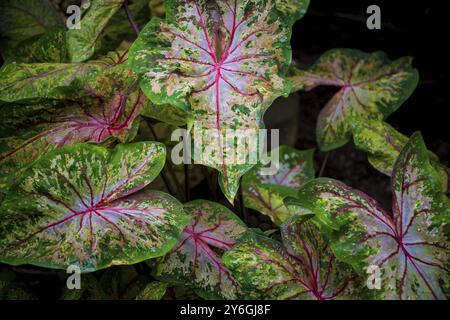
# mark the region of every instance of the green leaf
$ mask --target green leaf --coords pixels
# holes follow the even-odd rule
[[[63,26],[62,20],[51,3],[47,0],[2,0],[0,4],[0,32],[2,47],[1,51],[4,59],[8,58],[10,55],[14,55],[17,45],[21,42],[25,40],[45,33],[55,26]]]
[[[296,196],[299,188],[307,181],[314,178],[314,173],[313,156],[314,150],[310,150],[300,151],[287,146],[281,146],[271,151],[268,157],[272,159],[272,155],[276,154],[279,162],[271,164],[277,166],[277,172],[274,174],[264,174],[268,166],[264,166],[260,164],[254,167],[244,175],[242,183],[244,202],[246,206],[269,216],[275,224],[279,225],[285,221],[290,215],[288,210],[283,202],[283,198],[289,196]]]
[[[284,14],[286,19],[290,19],[293,23],[294,22],[299,19],[300,19],[305,15],[310,2],[310,0],[275,0],[275,6],[277,10]]]
[[[322,223],[338,231],[333,233],[333,250],[338,258],[353,265],[359,273],[364,273],[367,267],[374,265],[381,270],[381,288],[380,297],[384,299],[445,299],[449,288],[449,235],[450,205],[449,200],[442,192],[439,179],[430,163],[428,152],[420,134],[416,132],[399,154],[392,176],[393,208],[393,218],[386,213],[375,201],[363,193],[353,189],[340,182],[329,179],[316,179],[306,184],[300,191],[299,199],[303,200],[303,205],[316,213]]]
[[[63,89],[70,87],[76,79],[100,67],[95,63],[86,64],[70,63],[37,63],[33,64],[17,63],[19,64],[12,63],[3,66],[0,70],[0,79],[2,79],[0,86],[0,101],[7,102],[15,102],[19,101],[43,98],[50,99],[62,99],[67,98]]]
[[[368,160],[374,168],[387,175],[391,175],[396,160],[402,148],[406,145],[408,138],[394,129],[391,125],[379,120],[366,120],[356,122],[352,124],[353,129],[353,137],[355,145],[358,149],[362,150],[368,154]],[[431,164],[435,170],[441,181],[443,193],[448,190],[448,174],[445,166],[441,164],[439,158],[429,150],[429,155]]]
[[[145,288],[136,296],[136,300],[161,300],[164,295],[165,295],[167,288],[168,285],[164,282],[154,281],[145,286]]]
[[[239,139],[231,139],[229,131],[237,129],[251,131],[255,140],[262,123],[262,117],[265,110],[276,97],[289,94],[290,84],[282,78],[286,71],[291,59],[290,38],[292,21],[284,18],[283,14],[277,10],[273,2],[269,0],[255,2],[251,0],[215,1],[211,3],[205,0],[199,1],[173,0],[166,3],[166,21],[155,18],[144,28],[130,50],[131,65],[136,72],[142,75],[141,88],[153,103],[159,105],[172,105],[192,113],[195,123],[193,131],[194,136],[202,139],[195,144],[194,157],[195,162],[220,170],[219,184],[227,199],[232,203],[239,186],[239,179],[252,166],[247,157],[256,150],[256,144],[241,140],[249,136],[248,132],[239,135]],[[235,160],[237,154],[242,163]],[[299,12],[306,8],[298,8]]]
[[[162,144],[153,142],[142,142],[133,144],[119,145],[112,151],[96,146],[85,144],[79,144],[58,149],[43,156],[24,172],[20,181],[8,193],[0,208],[0,261],[13,265],[24,264],[31,264],[45,267],[66,269],[71,264],[79,266],[82,272],[88,272],[119,264],[130,264],[166,254],[176,242],[187,221],[182,208],[176,199],[164,193],[155,191],[146,191],[135,193],[150,183],[163,168],[165,160],[165,149]]]
[[[224,266],[220,257],[215,251],[219,250],[226,251],[232,247],[239,238],[247,229],[245,225],[235,214],[225,207],[217,203],[204,200],[194,200],[184,205],[185,211],[191,218],[191,222],[184,230],[178,244],[157,264],[154,275],[157,279],[175,284],[184,285],[195,289],[200,296],[207,298],[237,299],[241,290],[229,270]]]
[[[71,29],[67,31],[67,35],[68,53],[72,62],[82,62],[88,60],[94,53],[97,46],[100,46],[98,41],[109,21],[121,7],[124,0],[91,0],[89,8],[84,14],[79,23],[80,29]]]
[[[355,145],[358,149],[365,151],[368,155],[368,160],[373,167],[385,174],[390,176],[392,172],[395,162],[401,150],[409,139],[384,121],[365,119],[367,120],[355,122],[353,125],[353,137]]]
[[[302,216],[293,216],[282,225],[281,231],[284,245],[264,236],[249,233],[244,236],[233,249],[225,253],[223,257],[224,263],[233,273],[250,299],[275,299],[279,300],[286,299],[314,299],[325,300],[338,298],[343,299],[349,299],[354,298],[354,282],[356,278],[350,267],[336,260],[327,240],[321,234],[319,228],[310,221],[311,215]]]
[[[147,103],[141,112],[141,115],[147,117],[155,119],[159,121],[167,123],[176,127],[181,127],[192,122],[192,115],[184,110],[175,107],[170,105],[156,105],[152,103]]]
[[[334,86],[341,88],[326,105],[319,115],[316,133],[319,146],[322,151],[328,151],[339,147],[348,142],[351,136],[351,123],[355,121],[364,121],[368,119],[384,119],[398,108],[412,93],[417,85],[419,77],[417,70],[411,67],[411,58],[405,57],[391,62],[383,52],[367,53],[351,49],[334,49],[323,54],[308,70],[296,70],[289,78],[293,84],[293,90],[309,90],[320,85]]]

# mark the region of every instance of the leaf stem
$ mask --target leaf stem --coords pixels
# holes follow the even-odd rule
[[[166,168],[172,180],[175,184],[176,188],[178,192],[173,192],[174,190],[171,186],[169,180],[166,175],[164,171],[164,167],[161,172],[161,176],[167,188],[172,195],[176,196],[178,193],[180,197],[183,197],[183,191],[181,185],[176,176],[170,161],[166,161],[167,168]],[[151,133],[153,137],[156,141],[160,141],[152,125],[148,119],[146,123],[151,132]]]
[[[240,213],[242,218],[245,224],[246,222],[247,224],[247,209],[245,206],[244,201],[242,187],[242,183],[239,187],[239,192],[238,190],[239,195],[239,199]]]
[[[125,0],[123,6],[125,12],[130,23],[130,24],[134,31],[137,36],[138,36],[140,32],[139,28],[135,22],[134,21],[129,10],[128,5],[128,0]]]
[[[329,152],[327,152],[326,151],[325,156],[322,162],[318,177],[322,177],[327,164],[328,159],[329,155]]]
[[[185,183],[185,195],[186,201],[190,201],[190,190],[189,173],[189,166],[188,164],[184,164]]]

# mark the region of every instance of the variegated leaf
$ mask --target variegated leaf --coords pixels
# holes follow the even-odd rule
[[[353,138],[355,145],[358,149],[362,150],[368,154],[368,160],[374,168],[387,175],[391,175],[395,162],[402,148],[406,145],[408,138],[400,133],[387,123],[379,120],[374,120],[366,119],[363,121],[357,121],[352,124]],[[443,191],[447,192],[448,177],[447,170],[440,162],[439,158],[431,152],[429,152],[430,160],[431,164],[440,178],[442,185]]]
[[[21,119],[15,120],[14,114],[21,114],[22,106],[14,107],[20,111],[8,108],[4,114],[6,123],[8,117],[12,117],[11,122],[16,121],[8,136],[0,138],[0,190],[7,190],[14,180],[28,164],[36,160],[41,156],[50,151],[64,146],[82,142],[101,143],[111,138],[116,138],[122,142],[126,142],[133,138],[138,128],[136,118],[147,101],[144,95],[132,84],[136,81],[132,74],[128,74],[124,72],[114,78],[100,73],[88,78],[78,93],[82,95],[89,95],[78,102],[64,107],[59,106],[42,110],[38,109],[37,117],[33,120],[30,113],[24,112]]]
[[[428,153],[420,134],[416,133],[411,138],[399,155],[392,177],[393,199],[393,218],[386,213],[375,201],[363,193],[353,189],[340,182],[329,179],[317,179],[306,184],[300,192],[300,198],[305,206],[316,213],[322,223],[337,230],[334,235],[332,248],[337,257],[353,265],[359,273],[364,273],[366,268],[373,265],[379,267],[381,272],[381,299],[445,299],[449,288],[449,237],[450,203],[442,192],[439,180],[430,163]]]
[[[0,79],[2,79],[0,86],[0,101],[7,102],[12,102],[42,98],[49,99],[64,99],[66,97],[62,90],[72,85],[76,79],[100,67],[94,63],[83,64],[73,63],[37,63],[33,64],[11,63],[3,66],[0,70]]]
[[[165,159],[165,149],[162,144],[153,142],[143,142],[117,146],[114,151],[88,144],[79,144],[62,148],[51,152],[42,157],[24,172],[20,181],[8,193],[0,208],[0,261],[11,265],[30,264],[53,268],[65,268],[72,264],[79,266],[84,273],[114,265],[130,264],[166,254],[176,243],[180,234],[187,223],[187,218],[177,200],[163,192],[151,191],[136,192],[142,189],[156,177],[164,165]]]
[[[218,298],[235,299],[239,296],[240,288],[230,272],[223,264],[220,256],[216,253],[217,249],[225,251],[233,247],[235,243],[246,230],[246,226],[235,214],[225,207],[217,203],[204,200],[195,200],[184,205],[186,213],[192,218],[190,224],[185,228],[178,244],[162,260],[157,266],[153,275],[158,279],[176,284],[185,285],[194,288],[199,295],[206,298]]]
[[[337,299],[349,299],[358,297],[352,295],[354,291],[353,283],[356,277],[351,268],[336,260],[330,248],[327,240],[323,238],[318,228],[309,220],[312,215],[292,216],[282,226],[283,245],[269,238],[251,233],[244,235],[234,248],[224,254],[223,259],[238,281],[242,286],[249,299],[275,299],[279,300],[294,299],[316,299],[320,300]]]
[[[166,3],[166,21],[155,18],[145,27],[131,49],[130,54],[134,70],[143,76],[141,87],[152,102],[158,105],[172,105],[192,112],[195,123],[193,133],[196,138],[194,158],[196,162],[215,168],[220,171],[219,184],[229,201],[232,203],[239,186],[239,178],[252,166],[247,158],[250,153],[255,151],[256,143],[252,141],[236,141],[230,138],[231,130],[248,130],[246,134],[239,135],[255,139],[262,122],[262,117],[265,110],[277,96],[287,95],[290,90],[290,84],[282,78],[290,61],[291,52],[289,42],[292,22],[284,17],[271,0],[256,1],[250,0],[220,0],[214,1],[196,0],[173,0]],[[292,16],[300,16],[300,12],[306,9],[299,7]],[[236,162],[236,154],[242,161]]]
[[[79,23],[79,29],[74,28],[67,31],[67,36],[68,52],[71,62],[82,62],[87,60],[94,54],[95,50],[99,45],[98,41],[109,21],[113,16],[121,7],[124,1],[125,0],[91,0],[89,3],[89,8],[87,9]]]
[[[136,296],[136,300],[161,300],[166,293],[168,285],[167,283],[156,281],[154,281],[145,286],[145,288]]]
[[[309,180],[314,178],[313,150],[300,151],[287,146],[282,146],[272,150],[269,155],[272,160],[271,165],[276,166],[277,170],[275,174],[268,174],[267,170],[268,166],[257,165],[244,175],[242,183],[244,201],[246,206],[269,216],[275,224],[279,225],[285,221],[289,216],[289,212],[283,202],[283,198],[289,196],[295,196],[302,185]]]
[[[375,119],[383,119],[393,112],[411,95],[418,83],[418,71],[411,67],[411,58],[405,57],[391,62],[383,52],[367,53],[351,49],[334,49],[325,53],[308,70],[296,70],[289,78],[293,84],[293,90],[308,90],[320,85],[334,86],[341,88],[327,104],[319,115],[316,134],[320,149],[324,151],[335,149],[347,143],[351,136],[351,123],[359,120],[363,121],[368,118]]]

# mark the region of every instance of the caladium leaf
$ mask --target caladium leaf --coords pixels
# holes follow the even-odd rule
[[[310,220],[313,215],[304,215],[290,217],[282,226],[283,245],[274,240],[255,234],[245,234],[234,248],[224,254],[223,259],[225,263],[230,269],[250,299],[317,299],[321,300],[332,299],[352,299],[355,289],[354,282],[356,278],[351,267],[336,260],[327,240],[322,236],[318,227],[313,224]]]
[[[188,128],[192,126],[192,115],[188,112],[170,105],[156,105],[152,103],[147,103],[141,112],[141,115],[147,117],[155,119],[177,127],[181,127],[188,124]]]
[[[335,149],[347,143],[351,136],[351,122],[368,119],[383,119],[393,112],[411,95],[418,83],[418,71],[411,67],[411,58],[405,57],[391,62],[383,52],[365,53],[358,50],[346,49],[334,49],[325,53],[308,70],[297,70],[288,78],[292,81],[294,90],[308,90],[320,85],[335,86],[341,88],[327,104],[319,115],[316,134],[320,149],[324,151]]]
[[[0,70],[0,77],[3,81],[0,85],[0,101],[7,102],[12,102],[42,98],[51,99],[62,99],[66,97],[62,89],[66,88],[73,84],[74,80],[96,69],[100,66],[95,63],[84,64],[72,63],[38,63],[32,64],[16,63],[11,63],[3,66]]]
[[[228,269],[224,266],[219,255],[212,249],[217,249],[225,251],[231,248],[239,238],[247,229],[245,225],[235,214],[225,207],[217,203],[204,200],[194,200],[184,205],[185,211],[191,218],[190,224],[184,230],[178,244],[162,260],[156,267],[154,275],[157,279],[194,288],[199,295],[205,298],[215,298],[236,299],[240,292],[239,286]]]
[[[155,281],[146,285],[144,289],[136,296],[136,300],[161,300],[166,293],[168,285],[167,283],[156,281]]]
[[[448,198],[443,194],[438,177],[430,163],[428,154],[421,135],[416,132],[402,150],[396,163],[392,177],[393,201],[393,218],[388,215],[375,201],[363,193],[353,189],[340,182],[329,179],[319,179],[308,182],[300,192],[299,197],[307,208],[316,213],[322,223],[339,231],[335,232],[332,248],[338,258],[353,265],[358,272],[363,273],[368,266],[375,266],[381,269],[381,298],[392,299],[445,299],[449,286],[449,234],[450,204]]]
[[[310,2],[310,0],[274,0],[276,9],[285,15],[284,16],[288,19],[290,19],[294,22],[304,16],[306,12]]]
[[[79,29],[74,28],[67,31],[67,35],[68,53],[72,62],[83,62],[90,58],[94,53],[96,48],[99,44],[98,40],[110,20],[121,7],[124,1],[125,0],[91,0],[90,5],[79,23]]]
[[[166,3],[166,21],[155,18],[144,28],[130,50],[130,57],[134,70],[143,76],[141,88],[154,104],[161,105],[172,105],[192,112],[195,122],[193,134],[203,140],[196,145],[194,157],[195,162],[215,168],[220,171],[219,183],[228,200],[232,203],[239,185],[239,178],[252,166],[246,157],[253,151],[257,143],[240,142],[225,136],[235,129],[250,130],[255,136],[262,124],[262,117],[265,110],[277,96],[289,94],[290,86],[281,76],[285,73],[290,62],[291,51],[289,43],[292,21],[285,19],[271,0],[258,1],[246,0],[230,0],[204,1],[174,0]],[[237,146],[241,149],[238,154],[243,163],[234,162]],[[306,8],[298,8],[298,13]]]
[[[359,149],[365,151],[368,155],[368,160],[373,167],[385,174],[390,176],[392,172],[395,162],[400,152],[409,139],[394,128],[385,122],[377,120],[371,120],[367,119],[363,121],[359,121],[353,124],[353,137],[355,145]]]
[[[8,193],[1,205],[0,214],[0,261],[11,265],[32,264],[45,267],[66,269],[71,264],[79,266],[82,272],[88,272],[114,265],[130,264],[166,254],[176,243],[178,238],[188,221],[182,207],[175,198],[163,193],[155,191],[136,192],[142,189],[156,177],[164,165],[165,159],[165,149],[162,144],[154,142],[144,142],[117,146],[112,152],[97,146],[86,144],[79,144],[62,148],[51,152],[42,157],[23,173],[21,180]]]
[[[270,152],[268,157],[272,159],[272,155],[277,154],[277,164],[272,164],[278,168],[276,174],[268,174],[266,171],[268,166],[257,165],[244,175],[242,183],[244,202],[246,206],[269,216],[275,224],[279,225],[288,218],[289,212],[283,202],[283,198],[290,196],[296,196],[299,188],[307,181],[314,178],[313,149],[301,151],[287,146],[281,146]]]
[[[368,154],[368,160],[376,169],[385,174],[390,176],[392,172],[395,162],[400,152],[407,142],[408,138],[396,130],[391,126],[385,122],[378,120],[367,120],[352,123],[353,138],[355,145],[358,149],[362,150]],[[448,176],[446,167],[441,164],[439,158],[431,152],[429,152],[430,161],[441,181],[443,191],[446,192],[448,188]]]
[[[0,190],[7,190],[8,186],[12,185],[14,180],[28,164],[36,160],[46,153],[57,148],[82,142],[101,143],[113,138],[117,139],[121,142],[126,142],[132,139],[136,133],[138,126],[137,116],[147,100],[142,92],[136,90],[132,84],[133,78],[129,79],[122,73],[122,79],[116,74],[117,79],[100,74],[88,78],[84,84],[84,89],[78,92],[88,94],[90,98],[84,98],[81,103],[72,103],[65,107],[57,106],[49,114],[48,110],[40,111],[39,117],[32,121],[28,112],[24,112],[22,121],[15,123],[15,128],[11,131],[14,135],[0,138]],[[9,110],[4,117],[14,114],[14,110]]]
[[[63,22],[49,0],[2,0],[0,3],[0,23],[1,49],[3,58],[6,59],[12,54],[14,56],[16,47],[22,41],[45,33],[55,26],[63,27]]]

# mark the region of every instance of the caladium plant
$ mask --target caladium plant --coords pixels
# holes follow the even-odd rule
[[[268,166],[258,165],[254,167],[244,175],[242,184],[244,200],[246,206],[269,216],[275,224],[279,225],[285,221],[289,216],[289,212],[283,202],[284,197],[295,196],[299,188],[307,181],[314,178],[313,150],[300,151],[287,146],[281,146],[269,152],[269,159],[272,154],[277,154],[277,164],[276,173],[266,171]]]
[[[155,277],[161,280],[193,287],[201,297],[236,299],[240,293],[240,287],[229,270],[224,266],[220,256],[215,252],[218,250],[225,251],[230,249],[247,229],[245,225],[235,214],[225,207],[216,203],[204,200],[195,200],[184,205],[185,211],[190,217],[190,222],[185,228],[179,242],[158,264],[155,269]]]
[[[306,215],[296,215],[288,219],[281,227],[283,244],[261,235],[251,233],[245,234],[235,247],[224,254],[223,259],[225,263],[232,271],[243,288],[247,296],[252,299],[315,299],[322,300],[339,299],[353,299],[358,298],[358,290],[361,285],[357,280],[357,276],[349,266],[337,260],[331,250],[328,239],[322,235],[320,229],[310,220],[314,215],[308,214]]]
[[[318,220],[332,230],[333,243],[331,248],[338,258],[352,265],[359,273],[363,273],[368,266],[375,266],[381,270],[381,297],[389,299],[444,299],[448,296],[449,282],[449,234],[450,202],[443,192],[437,175],[430,162],[428,153],[420,133],[415,133],[401,152],[396,162],[392,176],[392,190],[393,194],[392,209],[393,216],[388,215],[372,198],[338,181],[326,178],[322,178],[309,182],[300,190],[299,199],[305,207],[317,214]]]
[[[70,264],[78,265],[82,272],[92,271],[116,264],[128,264],[163,255],[172,248],[187,222],[187,218],[177,200],[158,191],[145,191],[137,193],[155,178],[164,165],[165,157],[165,147],[158,143],[144,142],[134,144],[118,145],[113,152],[98,146],[79,144],[58,149],[47,154],[33,164],[23,175],[20,181],[10,189],[1,205],[0,231],[0,261],[15,265],[25,263],[54,268],[67,268]]]
[[[246,161],[242,164],[231,164],[226,159],[233,157],[236,150],[236,139],[225,139],[226,131],[231,129],[250,130],[257,133],[262,124],[262,116],[265,110],[277,96],[289,94],[291,84],[282,77],[287,69],[291,56],[289,41],[292,23],[304,14],[308,1],[289,2],[290,6],[271,0],[258,1],[244,0],[193,1],[187,0],[167,1],[165,21],[155,18],[144,28],[132,47],[130,53],[134,70],[142,75],[141,88],[153,103],[160,105],[169,104],[191,112],[196,123],[194,135],[202,136],[202,143],[197,146],[198,152],[203,153],[212,148],[214,151],[203,157],[197,157],[195,161],[217,169],[220,173],[219,183],[228,200],[232,203],[238,189],[240,177],[252,166],[246,157],[249,152],[254,152],[254,147],[245,141],[244,154],[239,155]]]
[[[408,56],[391,62],[382,52],[366,53],[352,49],[334,49],[324,54],[312,67],[301,70],[291,63],[291,28],[305,13],[310,0],[1,0],[0,5],[0,219],[0,299],[40,299],[41,273],[61,283],[54,293],[63,299],[321,299],[409,299],[446,298],[449,294],[449,210],[447,169],[416,133],[410,139],[383,121],[411,95],[419,78]],[[283,145],[266,155],[261,151],[279,144],[272,140],[264,146],[263,115],[274,99],[321,85],[340,89],[318,116],[317,143],[322,152],[342,146],[353,136],[354,146],[367,154],[370,165],[393,179],[393,216],[389,216],[373,199],[333,179],[314,179],[313,149],[299,150]],[[81,268],[81,290],[65,289],[69,268]],[[381,290],[369,290],[366,268],[380,268]],[[174,158],[190,150],[194,164],[184,165]],[[194,138],[194,144],[180,142],[180,127]],[[285,99],[281,99],[272,109],[281,113]],[[305,147],[303,141],[292,139],[292,145]]]
[[[333,49],[324,54],[307,70],[292,69],[290,79],[293,84],[293,90],[310,90],[315,87],[322,85],[339,87],[340,89],[322,110],[318,117],[316,134],[319,147],[323,151],[331,150],[339,147],[348,142],[351,136],[351,122],[367,119],[383,119],[393,112],[411,95],[418,83],[418,72],[411,65],[411,57],[405,57],[391,62],[383,52],[368,53],[350,49]]]

